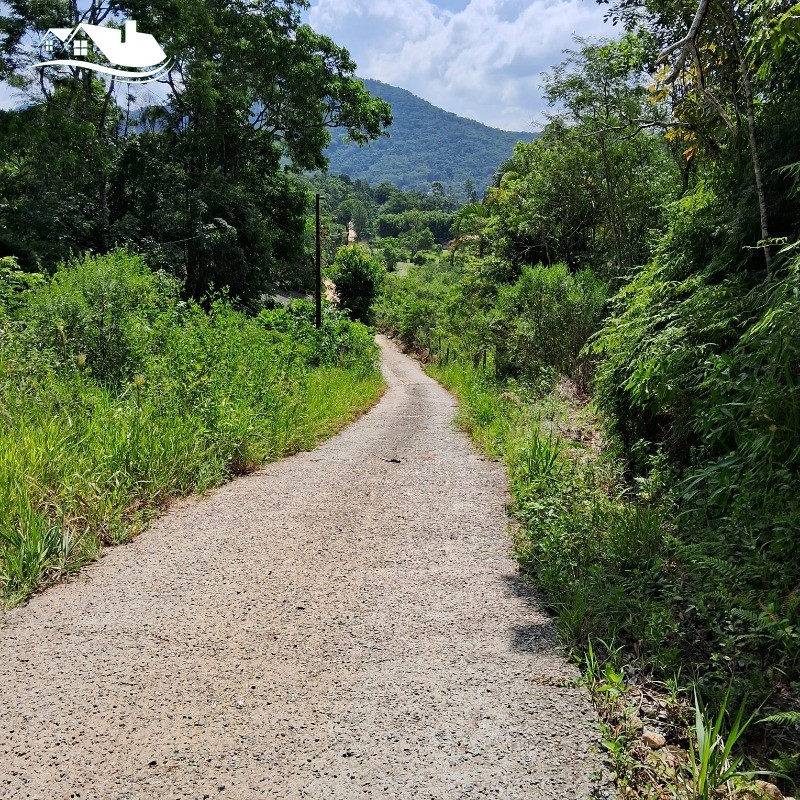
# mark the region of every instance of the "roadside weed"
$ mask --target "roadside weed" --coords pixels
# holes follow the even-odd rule
[[[733,755],[734,748],[754,719],[754,714],[745,719],[745,705],[741,704],[737,713],[729,727],[725,731],[725,724],[730,696],[730,689],[720,702],[716,715],[712,715],[702,703],[697,690],[695,688],[694,699],[695,722],[694,736],[689,749],[691,772],[691,800],[711,800],[720,789],[727,788],[732,791],[730,784],[733,778],[741,775],[740,768],[744,758],[740,755]]]

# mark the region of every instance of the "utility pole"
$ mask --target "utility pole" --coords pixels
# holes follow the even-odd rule
[[[322,286],[321,263],[321,242],[320,219],[320,203],[322,196],[317,192],[315,205],[316,215],[316,293],[315,297],[316,303],[316,312],[315,319],[316,327],[320,329],[322,322]]]

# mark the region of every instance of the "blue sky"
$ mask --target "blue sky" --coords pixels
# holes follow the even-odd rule
[[[496,127],[512,130],[539,130],[547,107],[542,98],[541,73],[562,60],[562,51],[572,46],[574,35],[589,37],[612,37],[617,31],[602,21],[605,8],[592,0],[312,0],[307,19],[313,27],[349,49],[357,63],[359,76],[373,78],[407,89],[442,108]]]

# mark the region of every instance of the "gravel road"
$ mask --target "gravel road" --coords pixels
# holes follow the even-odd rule
[[[326,800],[365,798],[516,798],[564,800],[589,797],[600,767],[595,720],[585,693],[567,684],[576,674],[554,651],[552,624],[520,581],[508,553],[505,483],[502,467],[481,459],[452,424],[455,400],[387,341],[381,339],[388,392],[370,413],[318,449],[268,466],[200,499],[182,502],[129,545],[110,549],[100,562],[6,615],[0,630],[0,798],[128,800],[150,798],[307,798]]]

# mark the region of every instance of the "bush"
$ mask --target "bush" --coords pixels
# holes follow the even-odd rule
[[[499,377],[534,375],[543,365],[561,373],[585,379],[588,367],[586,360],[580,355],[586,341],[598,328],[605,308],[606,286],[588,269],[572,274],[564,264],[547,267],[525,267],[515,284],[501,286],[492,314],[491,326],[496,346],[496,364]]]
[[[347,310],[352,319],[369,324],[373,319],[373,306],[386,274],[383,266],[358,245],[340,248],[330,270],[330,276],[335,284],[342,308]]]
[[[376,306],[376,323],[384,330],[398,335],[406,345],[430,346],[432,332],[444,325],[446,316],[444,304],[459,282],[459,272],[444,262],[412,268],[407,275],[390,274],[387,278]]]
[[[16,316],[22,325],[10,326],[0,338],[0,585],[7,604],[19,601],[45,583],[95,557],[101,544],[125,541],[173,497],[204,490],[283,455],[311,447],[375,401],[383,384],[376,367],[378,351],[367,329],[336,314],[327,315],[322,331],[316,331],[305,308],[267,312],[250,319],[219,297],[207,307],[178,301],[176,283],[149,271],[140,258],[124,252],[81,259],[64,266],[50,282],[22,296]]]
[[[492,353],[495,378],[522,378],[537,381],[544,374],[566,373],[585,383],[588,376],[588,359],[581,353],[586,341],[600,326],[606,303],[606,285],[589,270],[571,273],[565,265],[526,267],[518,277],[508,282],[510,266],[502,260],[486,258],[463,270],[445,261],[427,263],[404,276],[390,276],[378,306],[378,322],[384,329],[396,331],[406,343],[438,351],[434,355],[441,357],[451,350],[477,361]]]
[[[294,301],[288,308],[282,308],[261,312],[257,320],[268,330],[279,331],[289,336],[296,346],[302,349],[304,359],[312,366],[339,367],[363,373],[368,373],[377,369],[379,362],[379,351],[370,333],[364,326],[349,319],[345,313],[327,306],[323,308],[322,325],[318,330],[315,326],[315,308],[309,301]]]
[[[690,418],[696,386],[709,354],[727,349],[737,328],[741,329],[737,306],[748,290],[742,283],[744,275],[726,260],[713,260],[712,246],[721,226],[719,204],[713,193],[701,187],[671,206],[671,224],[652,262],[639,269],[630,282],[612,300],[613,311],[591,347],[600,358],[594,383],[599,405],[606,410],[629,452],[642,439],[652,448],[662,442],[674,459],[685,462],[695,441]]]
[[[140,256],[121,250],[105,256],[88,256],[61,266],[50,281],[30,294],[24,312],[29,347],[50,354],[54,364],[61,366],[74,364],[79,356],[88,373],[97,379],[117,388],[141,369],[157,343],[158,330],[178,309],[179,283],[163,274],[152,272]]]

